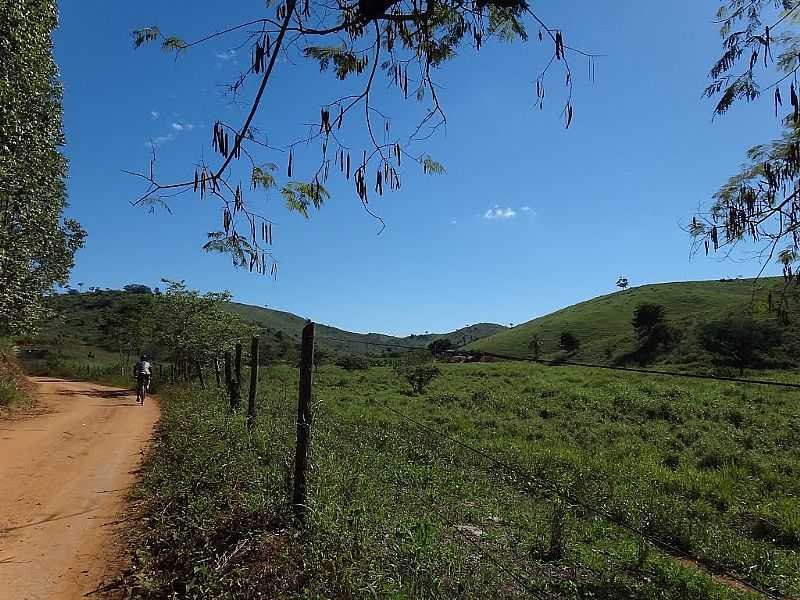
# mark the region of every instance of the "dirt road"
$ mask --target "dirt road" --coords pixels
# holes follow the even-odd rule
[[[159,413],[156,403],[149,401],[139,408],[130,392],[89,383],[70,382],[48,378],[34,379],[43,413],[32,417],[0,422],[0,600],[76,599],[97,588],[114,576],[115,538],[123,524],[115,523],[122,518],[126,491],[134,480],[143,450],[149,441]]]

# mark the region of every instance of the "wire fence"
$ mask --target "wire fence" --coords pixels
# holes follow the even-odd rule
[[[503,360],[534,363],[546,366],[569,366],[632,373],[694,379],[780,387],[794,389],[800,389],[800,383],[784,382],[768,380],[680,372],[601,364],[572,361],[565,359],[547,359],[480,351],[473,352],[465,350],[455,350],[457,354],[489,357]],[[358,342],[366,345],[402,349],[408,351],[428,351],[427,347],[378,342]],[[322,340],[351,343],[344,339],[327,337]]]
[[[783,600],[784,596],[775,593],[727,569],[717,561],[690,553],[640,528],[617,518],[605,509],[588,503],[573,495],[562,491],[518,466],[464,442],[449,434],[420,421],[384,403],[383,408],[417,428],[445,439],[467,451],[488,461],[509,473],[521,478],[540,490],[570,505],[579,507],[660,550],[670,556],[687,561],[714,574],[725,578],[761,596],[776,600]],[[763,386],[771,386],[790,389],[800,389],[800,384],[748,378],[719,376],[589,363],[557,359],[543,359],[486,352],[475,353],[502,360],[534,363],[549,366],[565,366],[605,370],[639,374],[724,382]],[[358,342],[366,345],[393,348],[409,351],[429,351],[424,347],[384,342]],[[477,542],[456,528],[457,532],[497,566],[504,564],[500,558],[493,556]],[[531,584],[506,565],[503,570],[527,590],[531,591]],[[451,526],[455,527],[454,523],[448,521],[435,506],[429,503],[429,508]],[[349,342],[343,339],[325,337],[325,341]],[[412,490],[413,495],[424,499]]]

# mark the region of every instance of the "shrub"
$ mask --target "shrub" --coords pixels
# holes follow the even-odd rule
[[[652,303],[641,303],[634,309],[632,323],[637,339],[644,341],[650,338],[655,330],[665,323],[666,309],[663,305]]]
[[[369,360],[364,357],[353,355],[337,358],[336,365],[348,371],[363,370],[369,369],[370,365]]]
[[[432,355],[436,356],[441,354],[454,348],[453,342],[446,338],[441,339],[437,339],[427,346]]]
[[[570,332],[566,331],[561,333],[560,340],[560,348],[564,351],[570,354],[573,354],[579,350],[580,346],[580,341],[575,335]]]
[[[408,370],[405,374],[406,380],[410,383],[413,393],[423,393],[425,389],[441,372],[437,367],[430,365],[419,365]]]
[[[709,323],[702,327],[700,333],[700,342],[706,350],[732,362],[742,374],[745,367],[755,365],[759,358],[761,353],[766,352],[781,343],[781,331],[776,325],[766,322],[758,322],[749,317],[731,317]]]

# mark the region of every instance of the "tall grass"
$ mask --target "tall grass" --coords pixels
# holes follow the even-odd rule
[[[303,529],[293,527],[289,504],[297,374],[288,366],[266,369],[260,382],[258,425],[249,436],[242,415],[230,415],[223,397],[214,391],[169,389],[164,394],[162,428],[140,492],[148,519],[136,538],[137,576],[130,582],[136,598],[242,598],[528,598],[533,594],[557,598],[737,598],[743,593],[657,549],[647,550],[639,538],[580,506],[598,506],[616,520],[641,529],[702,560],[718,564],[752,582],[793,596],[800,593],[800,562],[797,537],[800,453],[794,441],[800,422],[796,407],[800,394],[790,391],[515,364],[447,365],[425,394],[412,394],[408,383],[387,367],[354,372],[328,366],[317,371],[309,520]],[[388,410],[388,406],[518,466],[532,477],[510,472],[448,440],[414,426]]]

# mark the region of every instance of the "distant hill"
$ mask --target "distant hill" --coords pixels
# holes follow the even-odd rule
[[[49,299],[49,305],[55,312],[54,318],[45,323],[41,335],[30,341],[40,348],[54,350],[63,358],[84,358],[90,355],[106,361],[116,360],[114,341],[107,338],[100,325],[119,303],[138,296],[136,292],[111,290],[57,295]],[[379,355],[405,350],[394,346],[427,347],[434,339],[447,338],[456,345],[463,345],[506,329],[500,325],[481,323],[446,333],[398,337],[376,333],[355,333],[324,325],[318,325],[316,329],[316,348],[335,354]],[[239,314],[260,331],[265,350],[276,356],[291,354],[299,343],[301,332],[306,320],[292,313],[238,303],[229,303],[229,310]]]
[[[449,332],[399,337],[376,333],[355,333],[324,325],[317,325],[315,344],[338,353],[369,354],[383,354],[387,350],[402,350],[402,348],[392,348],[392,345],[424,348],[437,339],[448,338],[455,346],[462,346],[486,336],[495,334],[508,328],[501,325],[486,323],[480,323]],[[247,321],[254,324],[267,333],[274,334],[279,331],[292,340],[299,343],[301,332],[306,320],[292,313],[238,303],[230,303],[231,311],[239,314]]]
[[[573,356],[574,360],[606,364],[618,361],[637,347],[631,322],[635,306],[645,302],[661,304],[667,308],[667,317],[682,335],[680,344],[671,352],[659,358],[661,362],[707,364],[709,358],[699,347],[696,336],[700,324],[732,315],[748,313],[758,319],[774,319],[774,314],[768,311],[768,297],[771,292],[776,300],[784,284],[783,278],[766,278],[756,281],[752,279],[671,283],[646,285],[602,296],[563,309],[469,344],[467,349],[517,356],[530,356],[529,343],[536,334],[541,340],[541,357],[555,357],[559,355],[559,339],[562,332],[569,331],[578,337],[581,343],[580,350]],[[799,303],[796,298],[792,303],[791,322],[786,331],[784,347],[780,350],[781,358],[794,362],[800,354]]]

